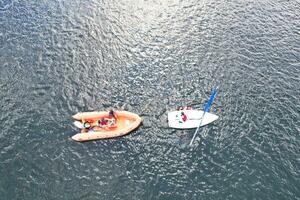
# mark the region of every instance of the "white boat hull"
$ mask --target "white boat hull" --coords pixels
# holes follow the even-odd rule
[[[218,119],[218,116],[214,114],[210,113],[205,113],[204,118],[203,115],[204,111],[200,110],[181,110],[177,111],[173,111],[168,113],[168,123],[169,127],[179,129],[186,129],[197,128],[201,121],[201,125],[199,126],[204,126],[213,122]],[[183,121],[181,116],[181,112],[184,112],[187,117],[187,121]]]

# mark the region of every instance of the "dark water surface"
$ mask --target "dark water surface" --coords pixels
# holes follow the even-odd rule
[[[0,168],[0,200],[17,199],[78,199],[82,200],[99,199],[118,199],[122,200],[155,199],[300,199],[300,54],[300,1],[278,1],[264,0],[260,1],[166,0],[131,1],[61,0],[42,1],[0,0]],[[70,116],[80,111],[102,110],[111,107],[125,109],[141,115],[144,120],[143,125],[132,133],[122,138],[82,143],[76,143],[69,138],[78,131],[73,126]],[[202,129],[193,146],[188,146],[194,130],[180,131],[167,128],[167,111],[186,104],[200,108],[215,84],[221,87],[212,111],[221,117],[218,121]]]

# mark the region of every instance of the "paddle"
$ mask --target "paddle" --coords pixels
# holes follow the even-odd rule
[[[209,109],[217,93],[217,91],[218,87],[217,87],[213,89],[211,93],[210,97],[206,104],[204,106],[204,112],[200,120],[199,126],[197,128],[190,143],[191,146],[195,138],[197,133],[198,133],[199,128],[200,128],[204,117],[206,112],[208,112]]]

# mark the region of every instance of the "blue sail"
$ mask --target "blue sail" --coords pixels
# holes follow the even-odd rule
[[[199,125],[196,130],[190,143],[191,146],[193,142],[200,127],[202,123],[202,121],[206,112],[208,112],[215,97],[216,96],[218,87],[217,87],[213,89],[211,93],[210,97],[206,104],[204,105],[203,109],[204,111],[200,121]]]
[[[204,105],[204,109],[203,109],[205,114],[207,112],[208,112],[215,97],[217,93],[217,88],[214,88],[211,93],[210,97],[206,104]]]

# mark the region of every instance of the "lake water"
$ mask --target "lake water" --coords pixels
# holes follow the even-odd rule
[[[300,103],[300,1],[204,0],[142,0],[98,1],[62,0],[42,1],[0,0],[0,162],[0,200],[17,199],[76,199],[81,200],[104,199],[136,200],[145,199],[193,200],[204,199],[300,199]],[[79,131],[72,124],[71,115],[81,111],[104,110],[110,108],[123,109],[139,114],[143,119],[143,123],[137,130],[122,138],[79,143],[72,141],[70,137]],[[188,145],[195,130],[174,130],[167,127],[167,113],[180,105],[189,105],[201,109],[212,88],[218,85],[220,89],[211,111],[220,117],[216,122],[202,128],[192,147]]]

